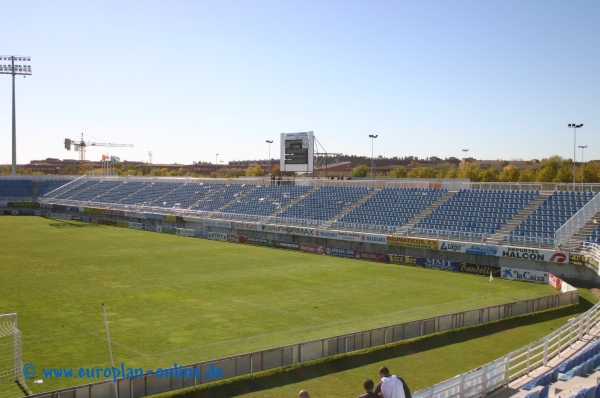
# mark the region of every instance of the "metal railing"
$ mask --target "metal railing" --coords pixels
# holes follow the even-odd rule
[[[276,368],[383,345],[465,327],[476,325],[567,305],[575,304],[580,300],[577,290],[510,303],[437,316],[430,318],[342,335],[248,353],[182,366],[179,375],[167,374],[160,378],[156,373],[144,374],[137,378],[121,378],[116,380],[119,398],[136,398],[203,384],[216,380],[205,380],[200,376],[210,369],[221,369],[222,379],[241,376]],[[37,394],[31,396],[37,398],[116,398],[113,381],[105,381]]]
[[[51,195],[53,197],[58,195],[75,188],[80,185],[84,183],[88,180],[87,176],[84,175],[67,183],[67,184],[61,186],[49,192],[44,195],[46,197],[52,197],[48,195]]]
[[[568,246],[573,235],[579,231],[581,227],[591,220],[596,213],[600,210],[600,193],[597,194],[587,203],[572,217],[555,232],[556,244],[560,244],[564,246]]]
[[[582,248],[585,253],[585,255],[590,257],[599,262],[600,262],[600,247],[597,243],[591,242],[583,242],[582,244]]]
[[[412,394],[414,398],[444,398],[454,396],[465,398],[480,396],[484,397],[491,392],[506,386],[511,382],[529,373],[542,366],[547,366],[550,360],[556,357],[560,357],[562,352],[571,347],[573,343],[580,340],[597,324],[600,317],[600,303],[596,303],[591,309],[545,337],[483,366]]]

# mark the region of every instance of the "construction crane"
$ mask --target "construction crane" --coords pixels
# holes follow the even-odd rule
[[[133,144],[119,144],[99,142],[94,142],[84,141],[83,132],[79,141],[66,138],[64,142],[65,146],[65,149],[70,150],[72,146],[75,151],[79,151],[80,172],[84,173],[85,160],[85,156],[86,148],[91,146],[102,147],[133,147]]]

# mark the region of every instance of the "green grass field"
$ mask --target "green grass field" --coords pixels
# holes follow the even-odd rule
[[[23,361],[33,363],[37,369],[53,367],[98,367],[110,366],[101,303],[106,304],[115,360],[128,366],[149,369],[189,363],[407,321],[431,316],[556,293],[549,286],[496,279],[492,282],[492,295],[488,296],[488,278],[439,271],[316,255],[88,224],[31,217],[1,217],[0,222],[0,262],[2,269],[0,313],[17,312],[23,337]],[[34,393],[97,380],[46,379],[42,385],[28,384]]]

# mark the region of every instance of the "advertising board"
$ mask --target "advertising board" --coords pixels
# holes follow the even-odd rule
[[[274,246],[278,248],[284,249],[295,250],[299,250],[299,245],[298,243],[290,242],[274,241]]]
[[[205,220],[204,222],[203,220],[203,225],[207,227],[211,227],[230,228],[231,226],[231,222],[221,221],[209,220]]]
[[[582,254],[578,254],[570,253],[569,256],[569,263],[575,265],[588,267],[594,269],[595,271],[599,271],[599,266],[598,261],[592,258]]]
[[[351,249],[336,248],[332,247],[327,247],[326,250],[326,254],[329,255],[340,257],[350,258],[354,258],[355,256],[355,250]]]
[[[247,236],[229,234],[227,236],[227,240],[228,242],[241,243],[247,243]]]
[[[325,255],[326,253],[326,247],[321,245],[308,244],[304,243],[300,243],[299,246],[299,250],[305,252],[313,253],[317,254],[321,254]]]
[[[551,286],[558,290],[562,290],[562,280],[558,277],[550,273],[548,273],[549,282],[548,282],[550,286]]]
[[[129,222],[129,228],[133,229],[137,229],[139,230],[143,229],[143,224],[141,223],[133,222]]]
[[[227,241],[228,237],[228,235],[224,233],[213,232],[209,232],[208,235],[208,239],[223,241]]]
[[[356,258],[364,260],[374,261],[387,263],[388,261],[388,255],[384,253],[367,251],[357,250],[355,256]]]
[[[464,263],[459,263],[458,271],[460,272],[480,275],[489,276],[491,272],[493,277],[501,277],[501,267],[493,266],[486,266]]]
[[[388,254],[389,262],[393,264],[412,266],[419,266],[418,262],[419,258],[407,256],[398,255],[392,254]]]
[[[432,249],[437,250],[438,248],[438,240],[432,240],[419,238],[415,238],[394,236],[387,236],[387,244],[393,246],[398,246],[412,248]]]
[[[438,249],[442,251],[448,251],[460,253],[492,256],[508,258],[522,259],[560,263],[569,263],[569,253],[557,252],[550,250],[525,248],[521,247],[500,246],[481,244],[466,243],[446,241],[438,241]]]
[[[261,224],[256,223],[238,222],[230,222],[230,228],[246,230],[253,230],[258,231],[256,230],[261,230]]]
[[[544,284],[548,284],[549,280],[549,274],[548,272],[529,270],[515,268],[501,267],[501,277],[507,279],[540,283]]]

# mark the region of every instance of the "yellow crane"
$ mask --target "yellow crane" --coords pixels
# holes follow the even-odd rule
[[[119,144],[100,142],[96,142],[84,141],[83,132],[79,141],[66,138],[64,141],[65,149],[70,150],[72,146],[75,151],[79,151],[80,170],[83,174],[85,163],[85,156],[86,148],[91,146],[98,147],[133,147],[133,144]]]

